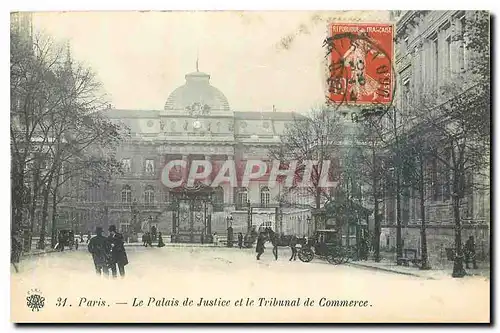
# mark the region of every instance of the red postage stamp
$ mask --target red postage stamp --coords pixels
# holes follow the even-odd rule
[[[329,101],[338,104],[360,105],[375,104],[387,106],[392,103],[394,93],[393,44],[394,28],[392,24],[368,23],[331,23],[329,27],[329,35],[324,44],[328,50],[327,54],[329,61],[328,74],[328,90],[327,97]]]

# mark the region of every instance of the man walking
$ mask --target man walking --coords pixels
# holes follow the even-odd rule
[[[116,226],[112,224],[109,228],[110,235],[109,235],[108,239],[111,246],[111,257],[110,266],[114,279],[117,275],[117,266],[121,277],[125,277],[125,267],[128,263],[128,258],[124,246],[124,242],[123,235],[116,232]]]
[[[296,260],[297,258],[297,250],[296,246],[298,242],[298,240],[296,236],[294,234],[291,238],[290,242],[290,246],[292,253],[290,258],[289,261]]]
[[[238,245],[239,249],[242,249],[243,243],[243,236],[241,232],[238,235]]]
[[[96,236],[91,238],[88,244],[88,250],[92,255],[95,268],[97,275],[101,275],[102,273],[107,276],[109,276],[108,264],[110,260],[111,254],[110,250],[110,245],[108,239],[103,235],[103,231],[102,227],[96,227]]]
[[[257,255],[256,259],[259,260],[260,260],[260,256],[264,253],[264,247],[265,239],[263,233],[259,233],[257,240],[256,247],[256,251]]]
[[[468,240],[466,242],[464,249],[465,261],[466,265],[466,269],[469,269],[469,264],[472,260],[473,268],[473,269],[477,269],[475,249],[474,237],[470,236]]]

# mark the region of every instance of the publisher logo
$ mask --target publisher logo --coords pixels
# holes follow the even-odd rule
[[[31,309],[33,312],[37,311],[37,312],[44,307],[45,303],[45,297],[43,297],[42,293],[37,289],[33,289],[28,292],[28,296],[26,298],[27,303],[27,307]]]

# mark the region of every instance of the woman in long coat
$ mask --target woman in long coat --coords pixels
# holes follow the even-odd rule
[[[119,270],[120,276],[125,277],[125,271],[124,267],[128,264],[128,260],[124,245],[124,239],[122,234],[116,232],[116,226],[112,225],[109,228],[110,235],[109,235],[108,239],[111,245],[111,259],[110,266],[112,273],[113,277],[117,277],[117,271],[116,267],[117,265]]]
[[[264,233],[259,233],[259,235],[257,239],[256,248],[257,257],[255,258],[258,260],[260,260],[260,256],[264,253],[264,248],[265,238],[263,234]]]
[[[162,238],[162,233],[160,232],[158,232],[158,247],[160,247],[160,248],[165,246],[165,245]]]

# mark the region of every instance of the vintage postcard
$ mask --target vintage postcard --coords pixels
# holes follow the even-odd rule
[[[485,11],[225,11],[11,12],[10,70],[11,232],[11,322],[26,323],[490,323],[490,238],[490,14]]]

